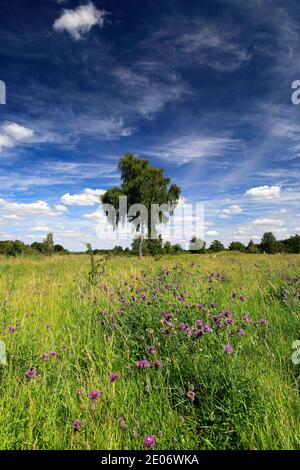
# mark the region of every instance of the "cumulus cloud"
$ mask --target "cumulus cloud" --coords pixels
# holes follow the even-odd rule
[[[219,217],[228,217],[231,215],[236,215],[242,213],[242,208],[238,205],[232,205],[227,208],[222,209],[221,214],[220,213]]]
[[[60,32],[66,30],[74,39],[78,40],[81,39],[90,31],[92,27],[97,25],[101,28],[104,26],[105,16],[109,13],[104,10],[100,10],[96,8],[92,2],[88,3],[88,4],[79,6],[74,9],[64,9],[60,17],[55,20],[53,27],[55,30]]]
[[[266,186],[261,186],[252,188],[246,191],[245,196],[250,199],[257,200],[268,200],[279,199],[281,195],[281,190],[280,186],[272,186],[264,185]]]
[[[283,221],[278,219],[258,218],[260,219],[258,219],[254,220],[253,224],[255,225],[268,226],[274,226],[283,225]]]
[[[204,235],[208,235],[206,236],[211,237],[218,236],[218,232],[216,231],[208,231],[204,233],[206,234]]]
[[[56,216],[61,214],[61,211],[54,208],[51,208],[47,202],[42,200],[30,203],[21,203],[8,201],[4,199],[0,199],[0,212],[1,214],[5,213],[3,217],[11,216],[9,217],[12,218],[18,217],[16,218],[31,216]]]
[[[28,230],[31,232],[49,232],[52,230],[46,226],[36,226],[31,228]]]
[[[3,148],[8,148],[13,147],[21,143],[25,143],[31,141],[34,136],[34,132],[30,129],[13,122],[8,122],[0,127],[0,150]]]
[[[80,194],[75,194],[71,195],[70,193],[66,193],[61,197],[60,202],[65,205],[90,206],[94,205],[100,202],[100,197],[105,191],[100,189],[96,189],[94,190],[87,188]]]

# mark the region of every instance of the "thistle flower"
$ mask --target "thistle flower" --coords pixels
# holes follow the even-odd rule
[[[17,329],[17,327],[15,326],[9,326],[8,329],[11,333],[14,333]]]
[[[40,357],[41,360],[46,361],[50,358],[49,357],[48,354],[42,354]]]
[[[155,360],[153,364],[156,369],[158,369],[162,367],[163,365],[162,361],[158,359],[156,360]]]
[[[123,415],[121,415],[118,420],[119,421],[119,425],[122,430],[127,431],[128,429],[128,425],[126,423],[125,416]]]
[[[37,375],[37,369],[35,368],[30,368],[26,370],[25,375],[28,378],[35,378]]]
[[[74,420],[73,420],[72,424],[72,428],[74,432],[80,431],[80,430],[82,426],[82,422],[80,420],[76,419]]]
[[[89,394],[89,398],[93,401],[96,401],[100,395],[101,397],[103,393],[103,392],[97,389],[92,390]]]
[[[246,334],[246,333],[245,329],[241,328],[239,328],[238,332],[241,336],[245,336]]]
[[[148,347],[148,352],[153,355],[156,354],[157,350],[156,345],[150,345],[152,346]]]
[[[251,323],[251,320],[248,314],[246,314],[248,313],[244,314],[242,318],[244,322],[248,324]]]
[[[118,373],[112,372],[110,373],[109,374],[109,375],[111,383],[112,383],[118,380]]]
[[[228,344],[227,344],[225,345],[224,345],[223,349],[226,354],[231,354],[233,352],[233,348],[232,345]]]
[[[49,354],[49,356],[54,357],[55,357],[59,354],[58,353],[54,351],[50,351]]]
[[[145,358],[143,359],[141,359],[136,362],[136,367],[139,369],[145,369],[150,367],[150,362]]]
[[[152,449],[155,445],[156,444],[156,440],[154,436],[150,435],[147,435],[144,439],[144,447],[148,449]]]
[[[187,392],[187,396],[192,403],[195,399],[195,392],[191,390]]]

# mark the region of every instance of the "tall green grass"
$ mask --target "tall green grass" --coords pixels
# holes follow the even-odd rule
[[[292,364],[292,343],[300,337],[300,300],[295,298],[299,286],[294,278],[300,277],[300,256],[272,256],[222,253],[217,255],[186,255],[154,259],[114,258],[106,262],[106,271],[92,287],[88,282],[89,258],[80,255],[33,259],[0,259],[0,339],[6,343],[7,365],[0,368],[0,449],[142,449],[144,436],[150,434],[156,437],[155,449],[300,449],[299,380],[300,365]],[[196,320],[201,319],[214,325],[214,320],[208,315],[215,315],[225,309],[231,309],[235,323],[197,338],[177,329],[182,321],[194,329]],[[163,367],[138,370],[135,362],[144,357],[151,361],[160,360]],[[88,395],[94,388],[104,392],[94,405]],[[172,313],[173,329],[164,324],[162,311]],[[28,380],[24,373],[31,367],[37,368],[37,377]],[[59,354],[44,362],[39,356],[54,350]],[[72,422],[75,418],[82,421],[81,431],[73,432]],[[241,318],[247,311],[253,323],[247,326]],[[117,372],[119,379],[112,384],[109,378],[109,372]],[[118,424],[120,415],[125,415],[127,430]],[[224,353],[224,345],[230,343],[234,349],[231,354]],[[151,356],[147,348],[156,345],[157,353]],[[245,337],[237,333],[240,326],[246,330]],[[196,394],[193,402],[187,395],[190,390]],[[268,325],[252,324],[266,318]],[[8,326],[17,326],[16,331],[10,332]],[[199,310],[199,304],[205,304],[205,310]]]

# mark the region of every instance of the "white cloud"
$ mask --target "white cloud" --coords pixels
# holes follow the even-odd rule
[[[157,157],[177,165],[182,165],[198,159],[215,156],[222,155],[223,152],[227,150],[235,150],[240,146],[240,142],[229,137],[199,136],[195,137],[180,137],[171,141],[166,144],[160,144],[159,148],[149,151],[143,151],[147,155]]]
[[[49,232],[52,230],[46,226],[36,226],[31,228],[28,230],[31,232]]]
[[[282,220],[274,219],[263,218],[261,219],[257,219],[253,221],[254,226],[255,225],[270,226],[274,226],[283,225],[283,221]]]
[[[245,196],[251,199],[256,200],[266,200],[279,199],[281,195],[281,188],[278,186],[270,186],[264,185],[266,186],[261,186],[252,188],[246,191]]]
[[[60,200],[61,203],[66,205],[89,206],[94,205],[98,203],[100,203],[100,197],[105,191],[100,189],[96,189],[94,190],[87,188],[82,192],[83,193],[71,195],[70,193],[67,193],[62,196]]]
[[[34,132],[30,129],[17,124],[18,123],[6,123],[0,127],[0,150],[3,148],[8,148],[13,147],[21,143],[25,143],[30,141],[34,136]]]
[[[211,237],[218,236],[218,232],[216,231],[208,231],[204,233],[206,234],[204,235],[208,235],[206,236]]]
[[[81,39],[90,31],[92,27],[98,25],[101,29],[104,24],[105,16],[109,13],[104,10],[98,10],[91,1],[89,4],[79,6],[73,10],[69,9],[64,9],[62,15],[54,21],[53,27],[55,30],[60,32],[65,30],[70,33],[73,38],[77,40]]]
[[[6,214],[2,216],[7,218],[7,217],[16,219],[17,218],[31,216],[55,216],[60,215],[60,212],[50,207],[47,202],[41,200],[31,203],[23,203],[13,202],[2,199],[0,199],[0,212]]]
[[[238,205],[232,205],[227,208],[224,208],[221,212],[220,217],[224,216],[226,217],[232,215],[234,215],[242,213],[242,208]]]

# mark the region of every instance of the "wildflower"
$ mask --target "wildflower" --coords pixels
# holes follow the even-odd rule
[[[153,355],[156,354],[157,350],[156,345],[150,345],[152,346],[148,347],[148,352]]]
[[[50,358],[49,357],[48,354],[42,354],[40,357],[41,360],[46,361]]]
[[[206,324],[205,326],[204,324],[203,331],[206,333],[211,333],[213,330],[210,324]]]
[[[196,320],[196,326],[199,330],[200,329],[203,327],[203,321],[201,320]]]
[[[260,325],[265,326],[269,323],[268,322],[266,319],[263,319],[259,321]]]
[[[9,326],[8,329],[11,333],[14,333],[17,329],[17,327],[15,326]]]
[[[229,344],[225,344],[223,348],[225,353],[227,354],[231,354],[233,352],[233,348],[232,345]]]
[[[26,370],[25,375],[28,378],[35,378],[37,375],[37,369],[35,368],[30,368]]]
[[[155,360],[153,364],[156,369],[158,369],[162,367],[163,365],[162,361],[158,359],[156,360]]]
[[[151,435],[147,435],[144,439],[144,444],[145,448],[150,449],[151,449],[155,446],[156,442],[156,441],[155,437]]]
[[[50,329],[51,328],[51,324],[50,323],[46,323],[45,325],[46,329]]]
[[[241,336],[245,336],[246,334],[246,333],[245,329],[241,328],[239,328],[238,332]]]
[[[251,323],[251,320],[248,314],[246,314],[248,313],[244,314],[242,318],[244,322],[248,324]]]
[[[239,299],[241,300],[239,301],[243,301],[242,302],[246,300],[246,297],[244,295],[240,295]]]
[[[195,392],[191,390],[188,392],[187,391],[187,396],[192,403],[195,399]]]
[[[178,325],[178,329],[184,331],[188,329],[188,327],[185,323],[181,323]]]
[[[145,358],[143,359],[141,359],[136,362],[136,367],[139,369],[145,369],[150,367],[150,362]]]
[[[111,383],[112,383],[118,380],[118,373],[112,372],[110,373],[109,374],[109,375]]]
[[[122,430],[127,431],[128,429],[128,425],[126,423],[125,416],[123,415],[121,415],[118,420],[119,421],[119,425]]]
[[[82,426],[82,422],[80,420],[76,419],[74,420],[73,420],[72,424],[72,428],[74,432],[80,431],[80,430]]]
[[[101,397],[102,395],[102,391],[98,390],[99,389],[95,389],[93,390],[89,393],[89,397],[92,401],[96,401],[100,395]]]
[[[54,351],[50,351],[49,354],[49,356],[54,357],[56,357],[58,353]]]

